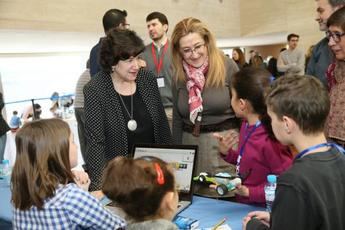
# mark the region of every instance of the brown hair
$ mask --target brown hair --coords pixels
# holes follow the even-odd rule
[[[74,180],[70,167],[69,150],[69,138],[71,133],[68,124],[59,119],[47,119],[45,120],[39,120],[27,123],[17,132],[15,140],[17,152],[16,160],[13,168],[11,181],[12,183],[12,200],[15,208],[22,210],[28,209],[32,206],[42,209],[44,204],[44,200],[54,196],[56,188],[59,184],[65,184]]]
[[[215,38],[205,25],[198,19],[190,17],[191,18],[186,18],[176,24],[171,37],[172,49],[172,60],[173,66],[175,71],[176,81],[186,82],[185,75],[182,64],[183,57],[181,56],[179,43],[181,38],[191,33],[196,33],[200,35],[204,40],[207,48],[209,60],[209,64],[207,76],[206,81],[206,87],[221,87],[225,85],[225,76],[226,72],[225,67],[225,55],[217,48]]]
[[[165,194],[170,191],[175,191],[175,185],[174,176],[171,169],[168,168],[168,164],[158,158],[152,157],[143,157],[134,159],[123,157],[118,157],[109,162],[104,172],[102,189],[104,194],[109,198],[114,201],[131,217],[137,221],[141,221],[149,219],[159,214],[160,205]],[[156,167],[158,167],[162,170],[159,173]],[[161,172],[162,174],[162,178],[158,177]]]
[[[268,108],[274,112],[280,120],[283,116],[287,116],[293,119],[298,125],[301,130],[304,134],[313,134],[319,132],[323,132],[325,123],[330,109],[330,102],[328,92],[322,83],[314,77],[310,76],[289,75],[277,79],[273,84],[266,97],[266,101]]]
[[[241,66],[239,67],[243,67],[246,63],[244,54],[240,48],[234,48],[233,51],[234,51],[238,54],[239,58],[238,61],[233,60],[236,62]]]
[[[129,57],[134,57],[141,53],[145,48],[143,41],[135,32],[130,30],[117,29],[113,29],[109,31],[106,37],[102,39],[100,53],[100,63],[103,70],[110,73],[112,70],[112,66],[117,64],[121,60],[125,60],[131,58]]]

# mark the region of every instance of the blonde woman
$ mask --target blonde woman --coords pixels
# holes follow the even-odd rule
[[[173,99],[173,137],[176,143],[191,144],[195,144],[199,146],[199,155],[196,170],[197,174],[204,171],[212,173],[220,171],[228,171],[230,165],[223,161],[218,152],[217,145],[217,141],[212,137],[212,133],[219,131],[222,135],[232,130],[236,139],[239,124],[230,105],[230,79],[233,74],[238,71],[237,65],[230,59],[225,57],[223,53],[216,47],[215,39],[204,23],[195,18],[186,18],[179,22],[175,27],[171,37],[172,49],[172,58],[174,70]]]

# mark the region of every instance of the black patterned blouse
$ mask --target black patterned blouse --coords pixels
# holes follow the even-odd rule
[[[85,112],[86,122],[85,126],[88,143],[86,154],[86,165],[91,180],[90,191],[101,189],[102,172],[107,163],[116,156],[127,156],[130,150],[128,148],[127,114],[124,114],[121,105],[119,94],[115,91],[110,74],[102,71],[93,77],[91,81],[84,87]],[[167,144],[173,143],[171,133],[163,106],[161,100],[155,76],[150,72],[142,68],[138,74],[136,81],[138,91],[145,105],[151,119],[153,127],[153,131],[154,143]]]

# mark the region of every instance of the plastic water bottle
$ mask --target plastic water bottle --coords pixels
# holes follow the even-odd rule
[[[268,175],[267,178],[267,184],[266,184],[264,189],[265,193],[266,204],[266,208],[268,212],[271,212],[272,208],[272,205],[275,198],[276,182],[277,178],[276,175]]]

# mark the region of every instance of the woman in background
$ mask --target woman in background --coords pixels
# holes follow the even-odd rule
[[[232,58],[237,65],[239,69],[243,69],[241,68],[245,67],[249,65],[246,63],[244,54],[240,48],[234,48],[232,52]]]
[[[238,131],[239,123],[230,105],[230,79],[233,74],[239,70],[234,61],[226,57],[216,46],[214,37],[207,27],[199,19],[193,18],[186,18],[176,24],[171,39],[172,47],[173,65],[175,73],[173,88],[173,136],[176,143],[199,145],[199,153],[196,168],[196,176],[201,172],[207,172],[212,173],[224,171],[228,171],[233,172],[230,166],[220,158],[217,146],[217,142],[212,136],[212,132],[226,132],[230,130],[234,130]],[[200,193],[197,188],[195,193]]]
[[[132,146],[136,143],[153,143],[168,144],[172,142],[171,133],[161,100],[155,76],[141,67],[143,62],[140,58],[140,54],[144,49],[143,41],[137,35],[134,31],[117,29],[109,32],[102,42],[100,57],[100,62],[102,66],[102,71],[98,72],[84,88],[84,93],[85,99],[84,103],[85,117],[85,125],[88,142],[86,166],[91,179],[90,191],[97,191],[93,195],[102,196],[100,191],[101,185],[102,173],[105,166],[110,160],[117,156],[126,156],[132,151]]]
[[[108,164],[105,170],[102,189],[105,195],[116,203],[133,221],[125,228],[129,230],[141,229],[139,230],[177,230],[176,225],[171,222],[177,210],[178,194],[175,184],[175,180],[172,167],[169,167],[167,163],[155,157],[142,157],[135,159],[121,157],[117,157]]]

